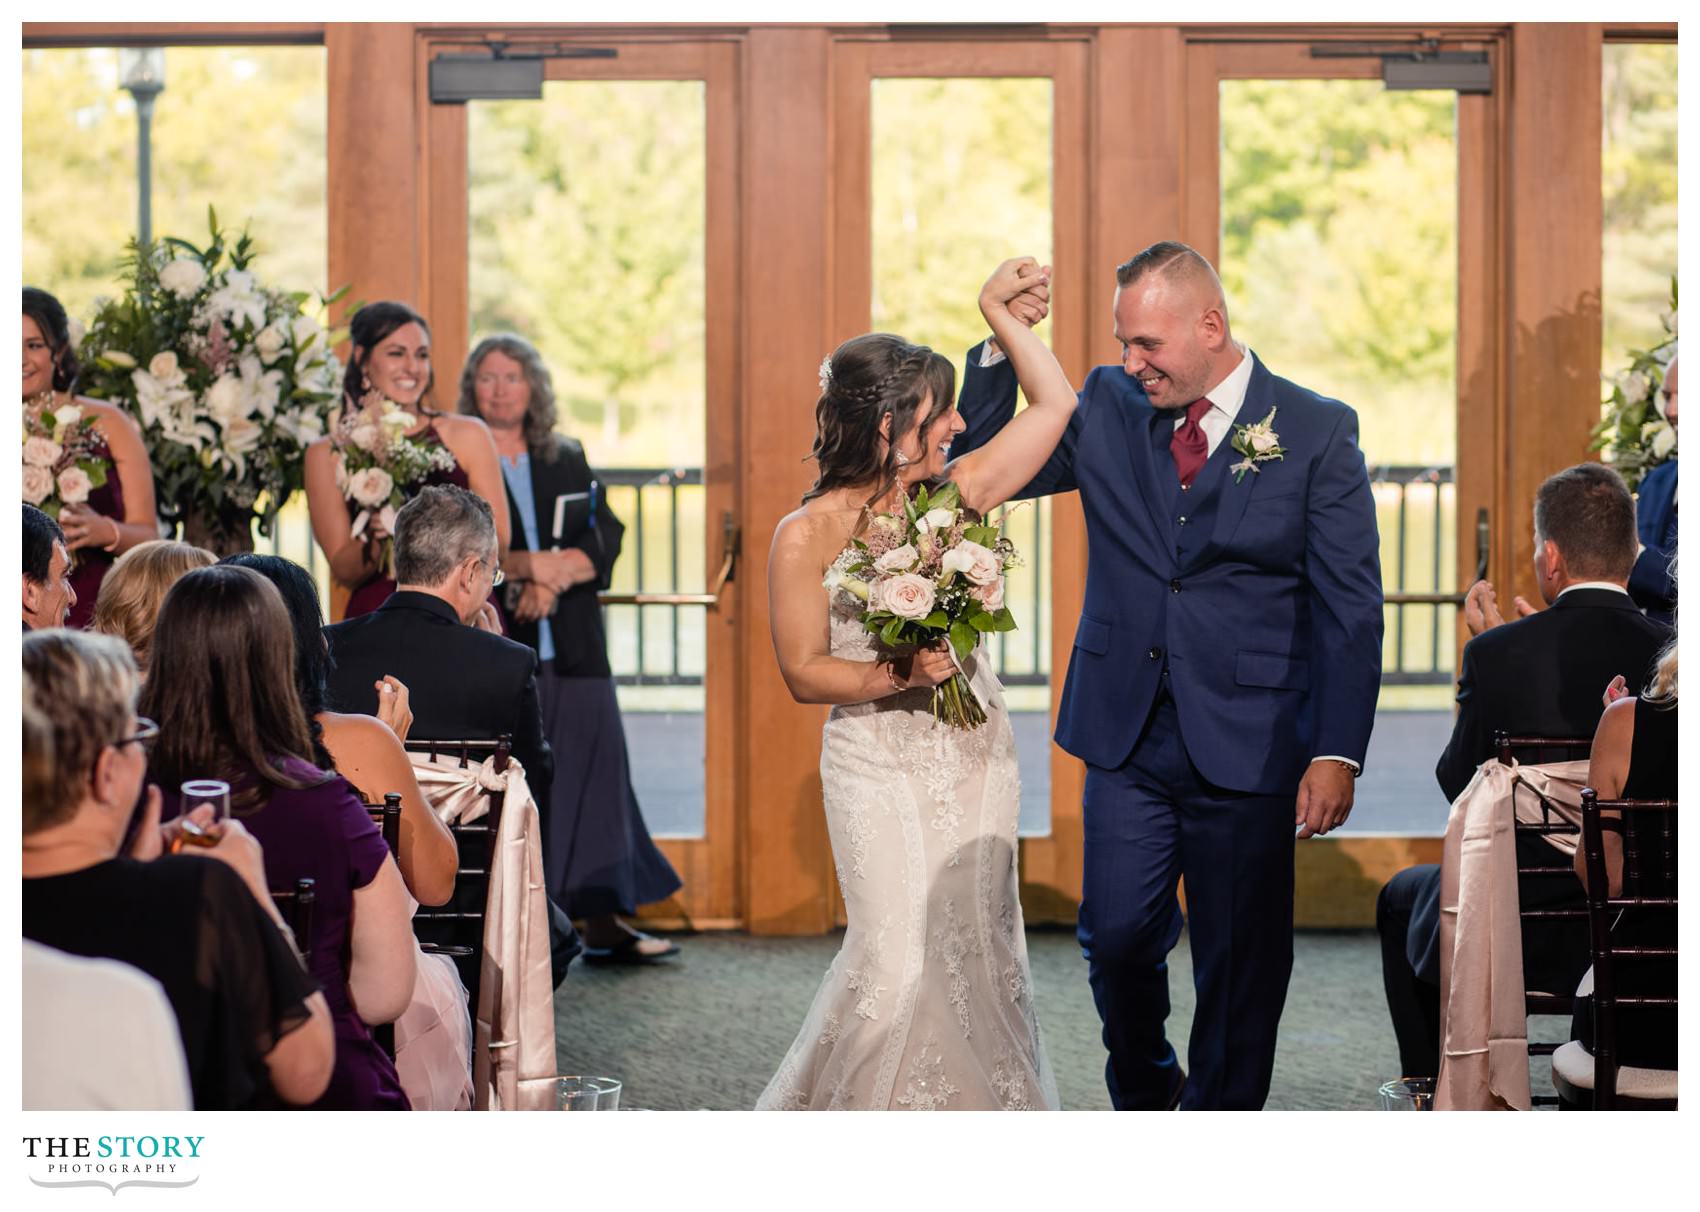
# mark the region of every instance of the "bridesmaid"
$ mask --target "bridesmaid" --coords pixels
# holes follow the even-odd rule
[[[459,412],[481,417],[496,440],[504,480],[513,544],[504,561],[513,638],[539,651],[538,688],[546,729],[556,756],[556,770],[542,822],[548,894],[583,926],[586,962],[645,964],[679,952],[676,943],[639,932],[621,920],[642,904],[660,901],[679,889],[682,882],[650,837],[631,783],[624,731],[607,655],[598,590],[607,588],[621,548],[624,525],[606,506],[580,443],[555,432],[556,413],[550,373],[532,344],[512,334],[487,337],[472,352],[461,375]]]
[[[476,418],[435,412],[428,403],[433,381],[429,329],[423,317],[403,303],[385,301],[362,306],[350,321],[351,354],[345,374],[344,407],[356,407],[374,391],[420,417],[407,436],[449,449],[456,466],[448,471],[433,471],[419,484],[451,484],[474,491],[492,506],[501,553],[506,554],[509,540],[508,514],[495,446],[484,423]],[[375,518],[361,540],[350,535],[354,516],[336,481],[333,440],[328,436],[313,443],[306,452],[305,483],[313,535],[326,555],[333,579],[351,593],[342,617],[350,618],[377,610],[395,589],[395,582],[381,566],[383,532]]]
[[[106,483],[92,490],[85,501],[62,508],[58,520],[75,563],[71,578],[77,601],[66,620],[66,627],[84,629],[92,617],[100,584],[117,556],[138,544],[159,538],[151,465],[137,424],[111,404],[71,395],[79,367],[70,342],[67,312],[54,296],[38,288],[24,287],[22,305],[22,404],[27,425],[34,424],[44,411],[56,412],[74,403],[84,417],[95,418],[96,455],[107,463]]]

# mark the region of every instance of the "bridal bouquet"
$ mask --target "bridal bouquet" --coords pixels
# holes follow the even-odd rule
[[[396,512],[432,471],[452,471],[457,463],[447,447],[406,436],[418,424],[418,417],[377,392],[371,392],[357,406],[346,408],[335,424],[332,436],[336,481],[353,514],[351,538],[362,539],[375,519],[385,535],[382,565],[389,567],[391,538]]]
[[[313,294],[267,288],[250,269],[256,250],[246,232],[230,245],[209,207],[211,241],[204,249],[172,236],[144,246],[132,242],[124,267],[125,291],[119,300],[101,300],[81,345],[84,393],[127,409],[141,426],[164,514],[207,523],[240,546],[250,546],[249,523],[256,518],[268,536],[278,511],[301,485],[305,446],[324,435],[328,413],[339,392],[341,369],[331,350],[334,338],[308,313]],[[316,304],[328,307],[341,293]]]
[[[948,482],[931,493],[924,487],[896,513],[874,515],[864,538],[857,538],[827,571],[823,586],[852,594],[866,605],[861,621],[887,648],[920,647],[948,638],[960,671],[933,689],[932,708],[935,719],[957,728],[976,729],[988,719],[960,666],[978,644],[981,633],[1015,630],[1014,617],[1004,604],[1006,570],[1020,563],[1013,542],[1000,536],[999,524],[971,521],[963,509],[957,485]]]
[[[110,461],[106,447],[95,428],[95,418],[73,402],[51,409],[51,392],[38,408],[25,408],[22,453],[22,500],[57,519],[63,507],[86,502],[93,490],[106,484]]]

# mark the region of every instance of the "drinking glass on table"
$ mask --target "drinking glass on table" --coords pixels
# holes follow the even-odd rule
[[[558,1106],[560,1110],[573,1111],[599,1110],[604,1111],[618,1110],[622,1082],[611,1077],[573,1076],[557,1076]]]

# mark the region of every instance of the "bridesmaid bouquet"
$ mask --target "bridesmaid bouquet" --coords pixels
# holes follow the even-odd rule
[[[95,427],[95,418],[73,402],[52,409],[50,392],[38,407],[25,408],[22,455],[22,499],[56,519],[63,507],[86,502],[92,491],[106,484],[110,463],[108,452]]]
[[[873,515],[865,537],[856,539],[827,571],[823,587],[852,594],[866,605],[861,621],[887,648],[922,647],[947,638],[960,671],[933,689],[932,708],[935,719],[957,728],[976,729],[988,719],[960,666],[978,644],[982,633],[1015,630],[1014,617],[1004,604],[1006,571],[1020,562],[1013,543],[1000,535],[1001,524],[973,521],[962,506],[957,485],[949,482],[930,492],[924,487],[897,512]]]
[[[371,392],[355,407],[345,408],[332,433],[333,455],[336,481],[353,514],[351,537],[361,540],[375,519],[385,534],[383,564],[388,568],[396,512],[423,480],[434,471],[452,471],[457,463],[447,447],[406,436],[418,422],[418,417],[377,392]]]

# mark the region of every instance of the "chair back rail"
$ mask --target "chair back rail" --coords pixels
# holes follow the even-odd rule
[[[1603,800],[1590,787],[1582,791],[1582,847],[1588,882],[1587,894],[1593,967],[1594,1059],[1593,1106],[1600,1110],[1618,1109],[1621,1103],[1617,1088],[1619,1065],[1618,1009],[1622,1007],[1676,1007],[1677,997],[1642,993],[1618,993],[1621,962],[1676,958],[1677,947],[1613,943],[1613,927],[1624,909],[1671,915],[1673,929],[1677,907],[1676,888],[1676,800]],[[1610,895],[1603,837],[1610,831],[1623,837],[1622,895]]]
[[[399,844],[402,809],[402,798],[399,792],[385,793],[381,804],[363,803],[367,811],[378,826],[392,857],[399,865]],[[395,1026],[393,1022],[368,1025],[373,1038],[393,1061],[396,1053]]]
[[[437,907],[421,907],[414,916],[414,930],[424,953],[447,955],[454,960],[468,995],[473,1014],[477,1015],[486,906],[506,791],[497,788],[488,792],[489,810],[475,822],[450,825],[459,853],[454,891],[447,903]],[[495,774],[506,773],[512,749],[512,737],[505,734],[492,739],[441,740],[408,738],[404,747],[410,752],[425,755],[432,763],[454,762],[463,770],[488,759]]]
[[[304,877],[297,880],[293,888],[285,890],[270,890],[270,895],[290,928],[298,951],[305,963],[311,954],[312,944],[312,921],[316,882],[311,878]]]

